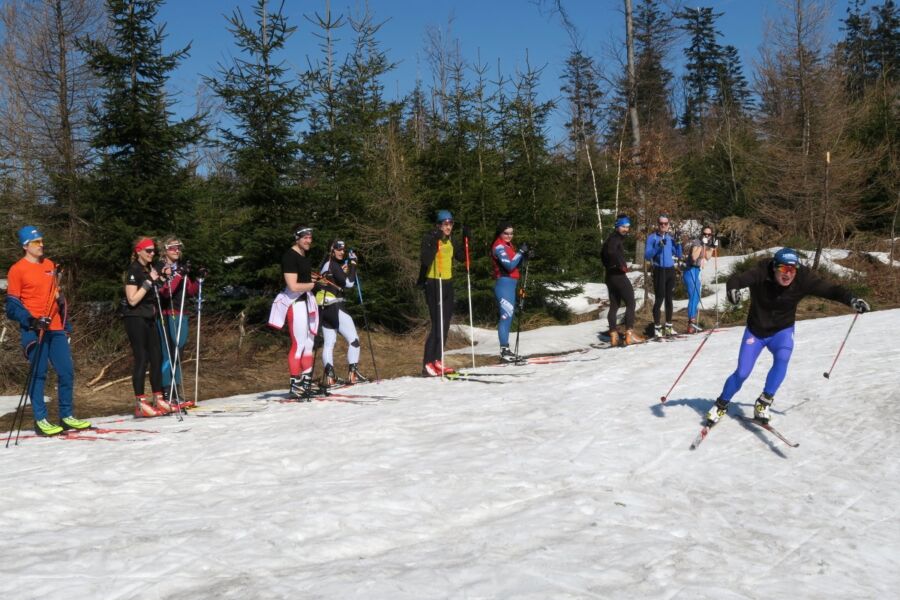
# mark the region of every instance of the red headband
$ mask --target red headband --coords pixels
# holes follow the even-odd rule
[[[134,249],[136,253],[140,252],[144,250],[150,249],[155,247],[154,241],[150,238],[145,238],[137,243]]]

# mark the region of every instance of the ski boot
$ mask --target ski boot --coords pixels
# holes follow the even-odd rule
[[[677,334],[674,329],[672,323],[666,323],[664,327],[663,332],[666,337],[673,337]]]
[[[150,418],[160,416],[166,413],[161,411],[148,400],[147,396],[142,394],[135,397],[135,407],[134,414],[135,418]]]
[[[176,412],[179,410],[172,405],[165,397],[164,392],[155,392],[153,403],[160,414],[168,414]]]
[[[333,365],[327,364],[324,369],[324,373],[322,379],[322,385],[327,388],[338,385],[342,385],[346,383],[345,381],[338,378],[334,370]]]
[[[611,329],[609,332],[610,341],[610,345],[613,347],[619,346],[621,341],[619,332],[615,329]]]
[[[439,358],[432,363],[439,374],[447,375],[452,374],[456,372],[452,367],[445,366]]]
[[[663,337],[663,331],[662,326],[655,324],[654,324],[653,328],[654,334],[654,338],[658,340],[662,339]]]
[[[73,416],[68,416],[61,419],[61,425],[64,430],[83,430],[91,428],[91,424],[90,422],[78,419]]]
[[[298,377],[291,377],[290,382],[289,398],[292,400],[303,401],[311,401],[313,393],[312,386],[312,380],[309,373],[305,373]]]
[[[622,346],[628,346],[630,345],[643,343],[645,340],[635,333],[633,329],[626,330]]]
[[[35,421],[35,434],[42,436],[48,436],[48,437],[57,435],[64,431],[63,427],[51,423],[46,419]]]
[[[440,370],[435,366],[434,362],[430,362],[423,365],[422,375],[425,377],[437,377],[441,375]]]
[[[696,321],[690,320],[688,324],[687,333],[690,334],[695,334],[700,333],[704,330]]]
[[[510,349],[509,346],[501,346],[500,351],[500,361],[503,363],[513,363],[517,362],[518,358]]]
[[[757,400],[754,407],[754,419],[761,423],[766,424],[771,420],[770,407],[774,401],[774,397],[764,392],[763,392]]]
[[[716,401],[713,407],[708,412],[706,415],[706,426],[710,427],[716,424],[726,413],[729,402],[720,397]]]
[[[348,365],[348,380],[350,384],[364,383],[370,380],[359,372],[358,363],[353,363]]]

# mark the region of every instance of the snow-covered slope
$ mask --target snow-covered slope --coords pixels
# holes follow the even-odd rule
[[[397,400],[280,404],[270,392],[203,403],[207,415],[105,424],[151,431],[118,435],[118,441],[23,439],[17,448],[0,451],[0,598],[28,598],[464,598],[892,598],[900,582],[900,468],[896,459],[900,429],[900,374],[896,339],[900,310],[860,316],[830,380],[823,378],[852,320],[851,315],[798,323],[796,348],[787,381],[776,398],[774,424],[801,444],[796,450],[727,417],[696,452],[687,450],[704,414],[734,366],[742,327],[713,333],[665,406],[658,403],[703,338],[576,354],[568,363],[480,369],[509,376],[483,378],[496,384],[406,378],[353,388],[352,393],[394,395]],[[766,352],[731,409],[749,414],[771,361]],[[544,352],[529,343],[527,353]]]

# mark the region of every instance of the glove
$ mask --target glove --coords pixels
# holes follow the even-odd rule
[[[852,298],[850,302],[851,307],[855,309],[857,313],[861,314],[870,311],[871,309],[868,303],[864,300],[860,298]]]
[[[472,239],[472,233],[470,229],[465,223],[462,227],[462,233],[464,238],[467,239]]]
[[[208,275],[208,269],[205,267],[200,266],[202,267],[197,268],[197,278],[200,279],[205,279]]]
[[[34,319],[33,317],[30,327],[33,331],[46,331],[49,327],[51,323],[51,317],[43,317]]]
[[[520,245],[519,250],[520,252],[525,258],[530,259],[534,258],[535,254],[533,249],[530,248],[527,242],[524,242]]]
[[[742,297],[740,289],[734,288],[736,289],[731,289],[727,291],[727,297],[730,302],[735,305],[740,304]]]
[[[355,264],[357,261],[357,256],[354,250],[350,249],[347,255],[347,258],[349,262]]]

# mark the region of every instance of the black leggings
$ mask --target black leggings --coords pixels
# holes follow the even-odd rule
[[[425,342],[423,365],[440,359],[442,352],[441,340],[446,341],[454,306],[454,293],[452,280],[427,279],[425,285],[425,297],[431,321],[431,328]],[[443,295],[443,331],[441,331],[441,295]]]
[[[145,375],[148,363],[150,367],[150,378],[151,388],[154,393],[162,391],[162,353],[158,330],[155,319],[139,317],[124,317],[124,323],[125,329],[132,347],[134,358],[134,365],[132,377],[133,388],[136,396],[144,395],[144,389]]]
[[[661,325],[660,316],[660,307],[665,301],[665,323],[672,323],[674,291],[676,280],[676,273],[673,267],[666,268],[654,267],[653,272],[653,278],[655,299],[653,307],[653,317],[655,325]]]
[[[608,277],[605,281],[608,289],[609,301],[608,322],[610,331],[616,330],[617,322],[617,312],[623,302],[626,308],[625,313],[625,326],[627,330],[633,329],[635,321],[635,299],[633,287],[630,281],[625,274]]]

